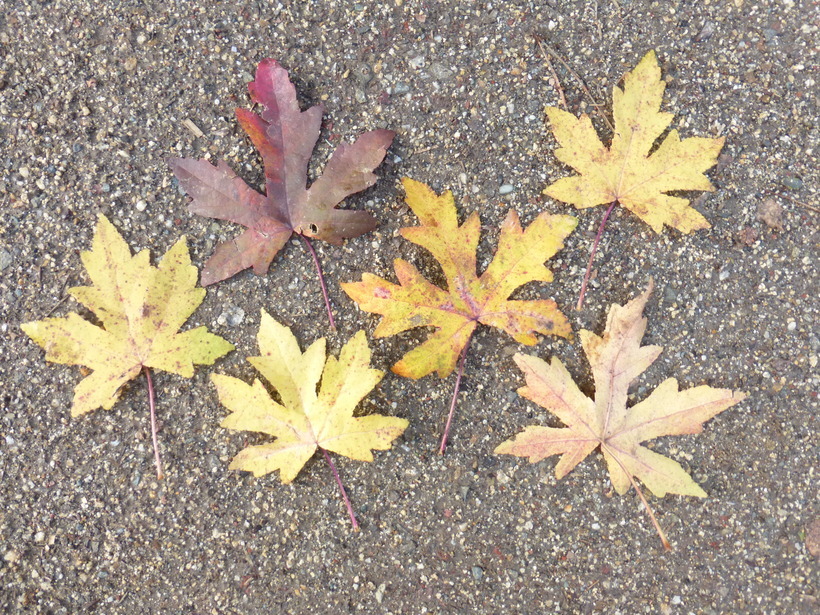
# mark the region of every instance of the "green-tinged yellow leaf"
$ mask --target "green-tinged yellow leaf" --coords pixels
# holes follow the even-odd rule
[[[257,339],[261,355],[248,359],[278,393],[282,403],[273,401],[259,379],[249,385],[238,379],[222,375],[211,375],[221,402],[232,413],[220,423],[224,428],[265,433],[276,438],[274,442],[246,448],[233,459],[229,469],[246,470],[258,477],[278,469],[283,483],[290,483],[319,447],[361,461],[373,461],[372,450],[387,450],[408,425],[406,419],[377,415],[354,417],[354,409],[382,378],[383,372],[370,368],[370,353],[364,332],[360,330],[342,349],[338,359],[325,356],[325,339],[317,340],[303,354],[293,333],[263,311]]]
[[[121,387],[146,367],[159,369],[188,377],[192,377],[194,364],[210,364],[234,348],[230,343],[200,327],[180,333],[179,329],[203,300],[206,290],[196,287],[197,269],[192,267],[184,236],[167,252],[157,267],[151,266],[147,249],[133,256],[123,238],[106,218],[100,214],[91,250],[82,253],[82,260],[92,282],[91,286],[72,288],[69,293],[95,314],[103,326],[96,326],[73,313],[63,318],[50,318],[21,325],[25,333],[46,350],[46,359],[51,362],[89,367],[93,372],[76,386],[71,414],[77,416],[100,407],[108,409],[116,402]]]
[[[672,121],[673,114],[659,112],[665,87],[654,51],[649,51],[635,69],[624,76],[624,89],[614,88],[613,101],[614,134],[609,149],[600,140],[587,114],[578,117],[557,108],[547,107],[547,114],[560,147],[554,151],[557,158],[577,171],[578,175],[560,179],[546,188],[545,194],[579,208],[585,208],[617,202],[637,215],[660,234],[665,224],[685,233],[710,226],[706,219],[690,206],[688,199],[664,194],[671,191],[692,190],[714,191],[704,172],[715,165],[725,138],[689,138],[681,141],[676,130],[671,130],[661,144],[650,154],[655,143]]]
[[[393,261],[399,285],[365,272],[361,282],[341,284],[346,293],[363,309],[383,316],[373,335],[387,337],[418,326],[430,326],[436,329],[424,343],[409,352],[392,368],[395,373],[412,378],[419,378],[435,371],[443,378],[452,372],[462,351],[479,323],[502,329],[522,344],[532,345],[537,342],[536,333],[569,336],[571,326],[552,300],[508,300],[514,290],[531,281],[550,282],[553,275],[543,263],[563,247],[563,239],[576,227],[577,221],[574,217],[542,213],[525,229],[521,228],[517,214],[511,210],[502,224],[495,257],[481,276],[477,275],[476,258],[480,229],[480,218],[474,213],[460,227],[452,194],[448,191],[439,196],[423,183],[404,178],[407,203],[420,220],[420,226],[401,229],[402,236],[430,251],[440,264],[447,279],[447,291],[426,280],[414,266],[400,258]]]

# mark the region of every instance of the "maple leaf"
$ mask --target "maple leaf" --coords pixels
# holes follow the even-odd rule
[[[308,238],[316,238],[338,245],[346,238],[356,237],[374,229],[378,221],[368,212],[343,210],[335,208],[343,199],[374,184],[379,178],[372,172],[382,161],[396,133],[388,130],[375,130],[364,134],[351,145],[342,144],[334,152],[321,176],[306,189],[308,163],[320,132],[323,108],[320,104],[300,112],[295,89],[286,72],[276,60],[268,58],[259,63],[254,81],[249,83],[250,98],[263,107],[260,116],[241,108],[236,109],[237,119],[261,154],[265,169],[266,195],[258,193],[237,176],[223,160],[215,166],[204,159],[172,158],[167,161],[183,188],[193,200],[188,208],[192,213],[238,223],[248,228],[240,236],[219,245],[202,270],[202,284],[207,285],[226,279],[251,266],[258,276],[266,273],[273,258],[294,233],[304,238],[315,260]]]
[[[220,425],[229,429],[261,432],[276,437],[274,442],[245,448],[231,461],[230,469],[250,471],[258,477],[279,469],[282,483],[292,482],[317,449],[322,450],[335,476],[354,527],[358,526],[346,493],[327,450],[360,461],[373,461],[372,450],[388,450],[394,439],[401,435],[408,425],[407,419],[379,415],[353,416],[355,407],[381,380],[383,372],[370,368],[370,352],[364,332],[360,330],[342,349],[338,359],[325,356],[325,338],[317,340],[303,354],[291,330],[277,322],[263,310],[257,338],[261,355],[247,359],[277,391],[282,403],[274,401],[258,378],[251,386],[236,378],[217,374],[211,376],[222,404],[232,412]]]
[[[616,203],[630,210],[660,234],[665,224],[685,233],[710,227],[707,219],[691,206],[686,198],[664,194],[671,191],[690,190],[714,191],[713,187],[703,172],[715,165],[725,138],[688,138],[681,141],[678,132],[673,129],[653,152],[652,147],[673,120],[673,114],[659,111],[665,86],[654,51],[649,51],[633,71],[625,73],[623,90],[615,86],[613,93],[614,134],[609,149],[599,139],[588,115],[578,117],[555,107],[547,107],[547,114],[560,147],[554,151],[557,158],[577,171],[579,175],[559,179],[544,190],[545,194],[581,209],[604,204],[611,204],[603,219],[594,244],[583,286],[585,290],[597,245],[609,214]]]
[[[193,376],[194,364],[210,364],[234,348],[230,343],[211,333],[203,326],[179,333],[180,328],[205,298],[205,290],[196,287],[197,269],[191,264],[185,238],[181,238],[164,256],[157,267],[151,266],[149,250],[143,250],[133,257],[126,242],[107,218],[100,214],[90,251],[82,252],[81,259],[94,285],[68,289],[71,295],[95,314],[103,326],[94,325],[74,312],[63,318],[52,318],[21,324],[23,331],[46,351],[46,360],[67,365],[81,365],[94,370],[75,387],[71,415],[78,416],[100,407],[110,409],[118,398],[123,385],[143,371],[148,379],[153,432],[156,446],[153,388],[148,368],[155,368],[189,378]],[[157,474],[162,475],[156,447]]]
[[[447,280],[447,291],[432,284],[412,265],[401,259],[395,259],[394,264],[399,286],[369,273],[363,274],[361,282],[341,284],[344,291],[363,309],[383,316],[374,333],[375,337],[387,337],[418,326],[431,326],[437,328],[424,343],[407,353],[392,369],[396,374],[416,379],[436,371],[441,378],[448,377],[461,357],[456,395],[469,340],[479,323],[502,329],[520,343],[533,346],[537,341],[536,333],[568,337],[571,331],[569,323],[552,300],[511,300],[507,298],[518,288],[531,281],[550,282],[554,275],[542,264],[563,247],[562,241],[576,226],[577,220],[570,216],[540,214],[525,231],[521,228],[517,214],[512,209],[502,224],[496,253],[491,263],[479,277],[476,271],[476,252],[479,240],[480,220],[474,212],[463,225],[459,225],[452,193],[448,191],[438,196],[426,185],[404,177],[403,182],[409,206],[421,221],[421,226],[400,229],[403,237],[429,250],[440,264]],[[447,427],[440,451],[446,446]]]
[[[635,482],[636,477],[659,498],[668,493],[705,497],[705,493],[677,462],[643,447],[640,443],[660,436],[701,433],[703,422],[746,398],[743,393],[703,386],[681,391],[675,378],[664,381],[644,400],[627,409],[628,386],[655,361],[663,348],[656,346],[639,346],[648,322],[641,314],[653,287],[651,280],[647,291],[624,306],[612,305],[603,336],[584,330],[579,333],[585,353],[590,361],[596,389],[594,401],[582,393],[560,360],[553,358],[550,364],[536,357],[518,354],[513,359],[526,375],[527,386],[520,388],[518,393],[544,407],[557,416],[567,427],[561,428],[532,426],[495,448],[496,453],[528,457],[532,464],[552,455],[562,455],[554,470],[560,480],[593,451],[600,447],[614,488],[620,494],[626,493],[631,485],[635,486],[667,548],[668,543]]]

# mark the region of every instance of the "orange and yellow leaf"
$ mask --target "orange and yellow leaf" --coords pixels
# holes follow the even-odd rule
[[[396,258],[394,266],[399,285],[368,273],[363,274],[361,282],[342,284],[343,290],[364,310],[384,316],[373,334],[377,337],[391,336],[414,327],[427,326],[436,328],[424,343],[407,353],[392,369],[396,374],[417,379],[433,372],[444,378],[452,372],[462,351],[478,325],[483,324],[502,329],[523,345],[534,345],[537,341],[536,334],[570,335],[569,323],[552,300],[510,300],[509,296],[520,286],[533,281],[550,282],[554,277],[543,263],[563,247],[563,240],[576,226],[577,220],[570,216],[542,213],[526,229],[522,229],[517,214],[511,210],[502,224],[496,254],[487,269],[478,276],[476,256],[480,231],[480,218],[474,213],[460,226],[451,191],[438,196],[424,184],[405,177],[403,181],[408,205],[419,218],[422,225],[401,229],[402,236],[430,251],[440,264],[447,280],[446,290],[431,283],[409,262]]]

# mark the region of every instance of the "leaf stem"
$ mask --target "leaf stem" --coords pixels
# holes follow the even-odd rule
[[[462,351],[459,363],[458,372],[453,394],[446,423],[439,450],[439,454],[443,455],[446,449],[449,433],[458,395],[468,348],[469,348],[471,337],[469,337]]]
[[[581,311],[591,271],[592,266],[597,250],[597,248],[608,218],[618,201],[613,201],[606,211],[596,234],[588,263],[582,284],[576,310]]]
[[[661,540],[665,550],[669,551],[673,550],[667,538],[646,499],[633,477],[618,457],[610,452],[609,455],[617,462],[621,469],[627,476],[632,486],[636,491],[646,510]],[[602,450],[604,445],[602,443]]]
[[[302,239],[313,258],[318,275],[319,280],[328,315],[330,325],[332,330],[336,332],[336,327],[324,278],[320,262],[310,240],[304,235],[297,233]]]
[[[631,475],[627,471],[627,474],[631,482],[643,504],[652,522],[652,523],[659,535],[665,550],[669,551],[673,550],[667,538],[646,499],[642,492]]]
[[[147,380],[149,400],[150,418],[153,445],[155,457],[155,462],[157,473],[157,479],[161,481],[164,477],[160,455],[158,441],[155,405],[155,397],[153,384],[150,370],[147,366],[143,365],[143,370]]]
[[[326,460],[328,463],[335,478],[345,504],[355,532],[361,531],[355,516],[352,506],[338,472],[327,450],[323,448],[319,447],[322,451]]]

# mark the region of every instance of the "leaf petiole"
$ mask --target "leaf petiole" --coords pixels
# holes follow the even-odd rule
[[[439,454],[443,455],[446,449],[447,441],[459,391],[464,369],[464,365],[466,360],[467,351],[470,345],[471,337],[469,337],[462,351],[459,363],[458,372],[447,420],[439,449]]]
[[[336,332],[336,327],[323,274],[320,262],[310,240],[304,235],[297,233],[304,242],[314,261],[315,267],[317,271],[320,284],[328,315],[330,325],[332,330]]]
[[[581,288],[577,305],[576,310],[580,311],[582,308],[586,290],[591,272],[592,265],[596,254],[597,248],[608,218],[618,201],[617,200],[612,202],[606,211],[600,224],[595,238],[593,244]]]
[[[626,468],[617,456],[610,453],[610,455],[618,464],[629,479],[632,486],[636,491],[646,510],[661,540],[665,550],[669,551],[673,550],[667,538],[646,499],[631,473]],[[606,445],[602,442],[602,448]]]
[[[339,487],[342,497],[347,509],[354,531],[359,532],[360,528],[355,516],[352,506],[338,472],[327,450],[323,448],[319,447],[328,463]]]
[[[161,481],[164,477],[161,461],[158,442],[156,414],[155,407],[155,395],[150,370],[147,366],[143,365],[143,370],[145,374],[148,386],[149,403],[150,413],[150,419],[153,445],[155,457],[155,462],[157,473],[157,479]]]

